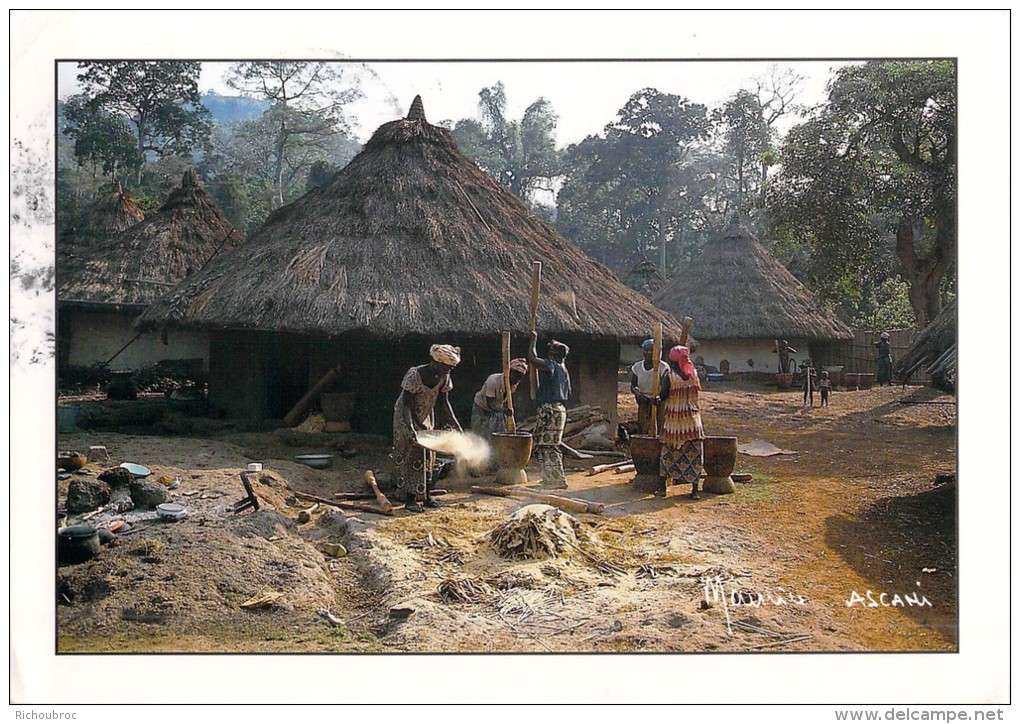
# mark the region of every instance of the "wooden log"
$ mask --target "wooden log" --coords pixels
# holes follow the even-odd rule
[[[592,450],[578,449],[579,453],[592,456],[593,457],[601,457],[616,458],[623,460],[628,458],[628,454],[620,451],[608,451]]]
[[[580,452],[572,447],[561,441],[560,446],[562,451],[572,458],[580,460],[590,459],[594,456],[590,454]]]
[[[294,496],[296,498],[308,501],[332,506],[337,504],[336,502],[310,494],[299,492],[301,491],[292,491]]]
[[[634,462],[630,459],[626,459],[623,461],[614,463],[597,465],[592,467],[587,471],[587,475],[592,476],[600,473],[619,468],[623,466],[632,464]]]
[[[341,501],[352,501],[375,500],[375,494],[370,492],[368,493],[344,492],[337,492],[333,496]],[[429,494],[434,497],[449,494],[449,491],[445,489],[433,489]],[[330,505],[335,505],[335,502],[331,502]]]
[[[313,514],[318,511],[321,505],[320,503],[315,503],[309,508],[300,511],[297,518],[297,522],[300,524],[308,523],[311,519]]]
[[[477,486],[472,486],[471,491],[475,493],[526,500],[532,500],[550,505],[566,510],[579,513],[598,514],[604,513],[604,504],[578,500],[554,495],[545,494],[525,489],[509,487],[501,488],[493,488]]]
[[[394,515],[393,509],[387,510],[381,509],[377,503],[371,502],[349,501],[334,501],[329,504],[342,508],[381,515],[391,516]]]
[[[365,479],[372,490],[376,501],[382,511],[388,514],[392,512],[393,506],[379,488],[373,472],[369,470],[365,472]]]
[[[284,424],[289,427],[293,427],[300,423],[315,397],[326,387],[340,377],[340,371],[338,367],[333,367],[321,376],[318,381],[291,409],[284,417]]]

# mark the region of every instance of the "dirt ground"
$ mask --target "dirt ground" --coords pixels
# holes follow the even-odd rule
[[[605,515],[577,514],[587,544],[553,558],[517,561],[499,558],[487,535],[527,502],[472,494],[469,487],[491,480],[444,478],[443,508],[412,516],[398,509],[393,517],[321,508],[300,524],[297,514],[314,503],[294,497],[295,490],[329,499],[338,491],[365,492],[364,470],[376,470],[385,491],[390,469],[385,440],[350,435],[220,432],[203,437],[160,437],[89,431],[59,436],[61,450],[107,445],[112,461],[86,466],[93,475],[124,460],[144,464],[158,477],[180,478],[170,496],[188,506],[189,516],[177,522],[160,522],[152,511],[102,512],[89,520],[101,526],[122,517],[133,527],[88,563],[56,568],[57,647],[60,652],[310,652],[955,651],[957,642],[956,498],[956,422],[954,398],[917,386],[834,393],[829,408],[802,408],[800,395],[750,383],[711,384],[701,397],[706,433],[768,442],[795,453],[768,457],[738,456],[737,471],[753,475],[732,494],[690,500],[684,487],[661,499],[632,486],[633,473],[587,475],[588,467],[613,460],[567,461],[569,497],[605,503]],[[262,508],[234,514],[228,506],[245,496],[238,473],[252,459],[266,465],[252,480]],[[333,468],[317,471],[292,461],[293,454],[329,451],[335,454]],[[264,592],[279,596],[272,606],[247,610],[240,604]],[[636,417],[633,399],[623,392],[619,400],[621,421]],[[333,556],[329,543],[344,545],[347,555]],[[67,495],[67,480],[58,483],[58,499]],[[440,592],[472,590],[461,599]]]

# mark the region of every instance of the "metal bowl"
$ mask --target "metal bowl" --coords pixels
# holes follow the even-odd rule
[[[151,471],[146,467],[135,463],[125,462],[120,465],[120,467],[126,469],[134,478],[144,478],[150,475]]]
[[[324,469],[329,468],[332,464],[333,458],[333,454],[307,454],[294,456],[294,461],[316,469]]]
[[[187,512],[186,506],[176,503],[163,503],[156,506],[156,511],[160,518],[167,520],[177,520],[186,516]]]

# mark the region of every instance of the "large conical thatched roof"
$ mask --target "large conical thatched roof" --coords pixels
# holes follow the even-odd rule
[[[116,187],[113,191],[98,198],[89,208],[73,235],[73,242],[78,245],[97,245],[143,221],[144,212],[124,190],[118,182]]]
[[[688,315],[694,318],[699,339],[802,339],[829,340],[850,339],[854,336],[848,327],[814,300],[810,292],[741,225],[733,224],[716,240],[706,245],[690,266],[652,298],[653,303],[677,317]]]
[[[938,387],[951,392],[955,389],[957,349],[957,306],[954,298],[920,334],[901,359],[896,364],[896,373],[899,378],[906,379],[919,370],[931,374],[933,383]]]
[[[157,213],[104,242],[61,256],[58,284],[58,300],[63,303],[112,304],[127,306],[146,306],[166,293],[168,289],[197,272],[216,254],[238,245],[242,240],[201,186],[193,170],[184,174],[181,186],[173,191]]]
[[[450,333],[475,335],[528,330],[532,261],[543,262],[538,327],[545,334],[574,333],[615,338],[646,337],[656,320],[664,320],[671,332],[680,326],[555,231],[457,149],[450,131],[428,124],[418,98],[409,117],[382,125],[362,151],[328,183],[274,212],[240,251],[217,258],[207,269],[145,312],[141,325],[182,324],[214,329],[270,330],[333,336],[357,330],[370,334],[397,337]]]

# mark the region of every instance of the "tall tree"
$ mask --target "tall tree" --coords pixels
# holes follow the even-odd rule
[[[68,99],[62,108],[63,133],[72,138],[74,157],[83,168],[89,168],[95,174],[100,171],[106,177],[115,178],[124,173],[135,174],[140,161],[134,129],[125,118],[109,113],[93,104],[84,95],[76,95]]]
[[[675,95],[648,88],[633,94],[611,123],[604,128],[604,137],[591,137],[568,150],[565,181],[558,197],[561,205],[558,223],[564,234],[580,243],[591,244],[584,237],[590,230],[601,229],[599,237],[612,247],[595,256],[607,259],[620,272],[657,250],[661,261],[666,247],[689,222],[702,199],[688,190],[699,185],[698,173],[689,163],[709,135],[711,125],[706,107]]]
[[[881,250],[893,248],[919,327],[924,327],[940,310],[943,282],[956,257],[956,71],[950,61],[912,62],[875,62],[839,69],[830,84],[828,100],[816,117],[790,131],[782,148],[782,183],[770,204],[778,229],[811,240],[817,272],[830,280],[861,275],[866,267],[880,258]]]
[[[463,119],[453,125],[452,132],[461,150],[512,192],[527,203],[534,203],[533,194],[538,189],[551,191],[553,181],[560,173],[561,158],[555,144],[555,131],[558,118],[551,104],[545,98],[539,98],[528,106],[519,122],[511,119],[506,114],[507,102],[505,88],[500,81],[493,86],[482,89],[479,94],[479,119]]]
[[[272,104],[262,118],[272,130],[273,138],[271,149],[276,207],[285,203],[286,177],[295,175],[316,160],[314,150],[325,148],[335,136],[349,132],[353,122],[346,107],[362,96],[358,72],[339,63],[296,61],[240,62],[231,66],[227,79],[228,85],[244,94],[266,99]]]
[[[136,148],[135,181],[140,187],[142,168],[150,152],[160,157],[167,155],[187,155],[204,144],[208,137],[211,125],[208,112],[201,104],[197,84],[200,71],[200,62],[162,62],[123,61],[119,62],[79,62],[82,103],[87,104],[90,117],[96,119],[112,116],[126,119],[134,129]],[[72,127],[68,132],[78,144],[80,140],[88,144],[93,125],[87,124]]]
[[[735,187],[737,208],[743,211],[750,195],[750,184],[760,187],[762,179],[757,172],[761,168],[762,158],[770,148],[770,129],[763,115],[763,109],[757,95],[746,90],[740,90],[723,105],[713,116],[722,129],[723,146],[727,154],[732,160],[732,174]]]

